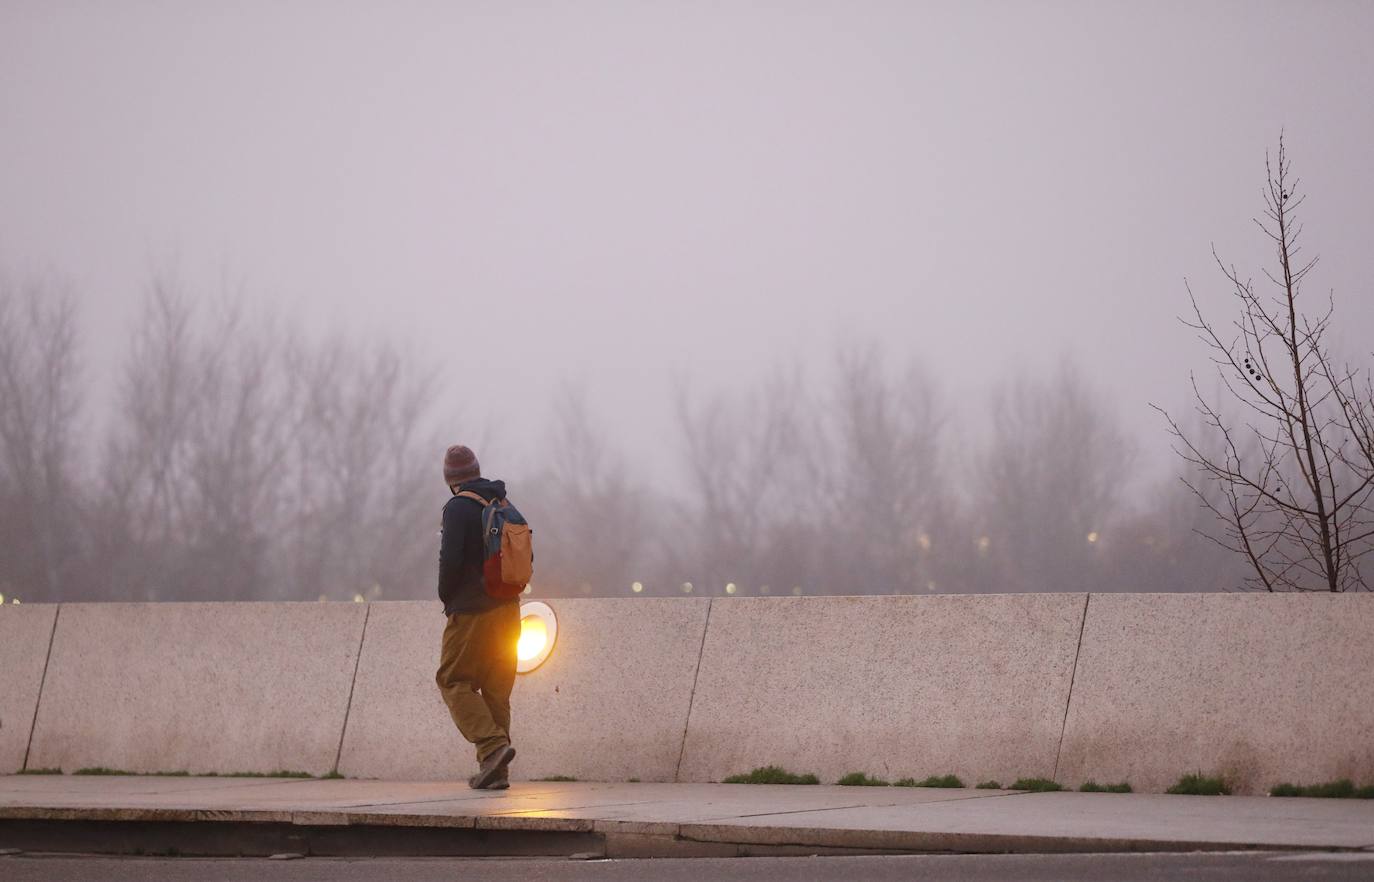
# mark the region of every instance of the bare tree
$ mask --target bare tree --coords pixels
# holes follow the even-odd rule
[[[1189,287],[1194,317],[1185,321],[1207,346],[1228,399],[1241,415],[1229,418],[1221,402],[1207,399],[1192,379],[1197,408],[1205,424],[1207,441],[1162,411],[1176,440],[1175,450],[1194,471],[1183,482],[1223,526],[1209,535],[1218,544],[1245,557],[1252,572],[1245,585],[1266,591],[1343,591],[1370,587],[1361,565],[1374,547],[1374,475],[1369,374],[1338,366],[1325,340],[1334,318],[1334,298],[1329,296],[1314,317],[1304,311],[1303,283],[1318,260],[1299,260],[1302,226],[1296,215],[1304,200],[1280,138],[1276,163],[1266,162],[1265,213],[1255,221],[1274,247],[1278,271],[1263,271],[1276,293],[1262,294],[1251,280],[1217,257],[1217,263],[1230,286],[1239,316],[1224,327],[1207,320]]]
[[[431,592],[436,523],[429,486],[433,484],[436,442],[427,426],[434,413],[434,375],[389,345],[361,346],[335,336],[315,345],[268,313],[251,321],[241,307],[225,303],[213,315],[197,307],[178,284],[164,276],[154,280],[127,359],[105,477],[97,534],[109,596],[134,599],[211,599],[424,597]]]
[[[935,591],[953,573],[936,565],[955,541],[957,529],[943,448],[945,421],[933,379],[914,363],[898,376],[890,376],[880,350],[872,345],[843,348],[837,352],[831,398],[820,415],[827,467],[816,471],[827,531],[833,541],[827,559],[842,566],[829,577],[837,589],[857,593],[911,593]]]
[[[729,583],[748,593],[800,590],[809,593],[905,593],[936,590],[948,573],[939,567],[941,549],[953,543],[957,525],[942,453],[943,420],[932,378],[915,366],[891,373],[877,347],[857,345],[837,349],[832,373],[819,393],[811,393],[800,371],[777,372],[754,388],[692,405],[679,388],[678,413],[692,485],[693,504],[685,534],[695,536],[678,565],[679,571],[700,573],[713,593]]]
[[[200,403],[193,305],[179,284],[166,274],[153,278],[145,298],[123,367],[109,443],[98,485],[100,500],[92,517],[96,557],[104,563],[104,592],[111,598],[134,600],[170,599],[181,596],[188,578],[197,578],[188,562],[183,526],[190,509],[191,436]]]
[[[1142,488],[1140,506],[1119,520],[1116,526],[1104,534],[1101,543],[1110,572],[1095,590],[1133,592],[1213,592],[1230,590],[1243,581],[1248,568],[1241,558],[1205,538],[1206,529],[1214,523],[1214,516],[1190,494],[1179,492],[1179,480],[1188,466],[1180,461],[1176,473],[1149,483]],[[1221,490],[1213,484],[1201,488],[1216,501],[1221,498]]]
[[[1097,590],[1101,546],[1118,511],[1122,484],[1134,453],[1109,406],[1070,362],[1063,362],[1051,379],[1040,381],[1019,378],[998,390],[994,396],[992,437],[974,476],[976,519],[982,527],[974,541],[985,590],[1008,591]]]
[[[0,549],[0,593],[14,595],[21,591],[28,600],[56,600],[79,562],[82,538],[78,486],[82,476],[80,465],[86,458],[74,435],[81,405],[76,307],[71,294],[45,282],[33,282],[21,287],[0,279]]]
[[[684,384],[679,383],[675,391],[676,416],[689,478],[689,498],[681,529],[673,530],[665,555],[671,567],[711,593],[718,593],[731,585],[755,588],[799,578],[805,559],[792,555],[808,530],[821,491],[813,470],[815,463],[810,445],[816,431],[807,418],[806,396],[799,372],[779,371],[755,388],[732,395],[719,394],[702,402],[693,402]]]
[[[643,487],[632,477],[622,454],[613,448],[598,426],[583,391],[565,384],[558,392],[552,408],[552,424],[546,437],[550,445],[547,468],[519,494],[520,504],[533,521],[537,534],[536,587],[541,592],[558,594],[624,592],[632,582],[649,580],[650,516]]]
[[[297,334],[287,346],[286,361],[290,388],[281,419],[290,426],[291,441],[282,483],[282,591],[294,597],[369,598],[412,598],[432,595],[438,516],[432,489],[438,482],[439,445],[432,430],[437,373],[384,343],[365,347],[337,337],[313,345]]]
[[[250,321],[241,306],[224,301],[198,342],[192,377],[196,400],[188,403],[192,417],[187,427],[185,485],[182,489],[188,503],[177,524],[187,566],[194,574],[181,589],[181,598],[245,600],[274,596],[273,552],[277,534],[280,489],[284,475],[288,442],[280,337],[266,320]]]

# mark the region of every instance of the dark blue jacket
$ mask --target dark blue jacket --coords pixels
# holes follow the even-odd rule
[[[444,614],[484,612],[504,603],[516,603],[519,599],[499,600],[488,595],[485,590],[483,569],[484,547],[481,517],[483,506],[474,500],[454,495],[445,505],[442,517],[442,537],[439,562],[438,594],[444,605]],[[506,493],[504,481],[479,478],[459,484],[458,492],[472,491],[488,500],[504,498]]]

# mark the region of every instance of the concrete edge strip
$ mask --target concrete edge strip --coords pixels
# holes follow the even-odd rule
[[[735,814],[726,814],[702,819],[701,823],[728,821],[734,819],[738,819],[758,817],[787,816],[817,812],[873,808],[868,804],[860,804],[851,805],[825,806],[803,809]]]
[[[17,820],[85,822],[227,822],[231,823],[290,822],[292,810],[254,809],[163,808],[5,806],[0,808],[0,820],[10,821]]]
[[[1313,845],[1302,846],[1284,843],[1257,843],[1245,840],[1195,841],[1130,837],[937,831],[749,826],[703,822],[680,824],[678,838],[695,842],[753,846],[880,849],[908,853],[1100,853],[1204,851],[1272,851],[1313,850]],[[1316,846],[1322,850],[1353,851],[1358,849],[1341,846]]]
[[[355,666],[351,676],[349,692],[335,760],[330,773],[337,772],[341,758],[342,749],[346,736],[347,727],[350,715],[357,675],[365,642],[366,629],[370,615],[370,608],[372,603],[365,604],[364,621],[361,629],[357,653],[355,657]]]
[[[887,803],[880,804],[866,803],[852,805],[824,806],[815,808],[781,811],[769,811],[739,814],[728,814],[702,819],[702,823],[740,818],[771,817],[769,816],[802,814],[806,813],[855,809],[875,809],[906,807],[910,805],[918,805],[922,807],[930,807],[969,802],[976,799],[1003,798],[1024,795],[1032,791],[1000,791],[984,795],[932,800],[915,804]]]
[[[672,821],[648,821],[617,818],[595,819],[593,825],[593,831],[600,833],[639,835],[677,836],[680,831],[681,823]]]
[[[591,832],[635,834],[652,832],[691,842],[751,846],[881,849],[909,853],[936,852],[973,853],[1095,853],[1197,851],[1307,851],[1360,852],[1360,846],[1239,840],[1182,840],[1139,837],[1001,833],[749,825],[707,822],[653,822],[612,819],[454,815],[446,816],[320,810],[127,808],[0,806],[0,820],[19,820],[108,823],[120,824],[131,821],[160,822],[284,823],[313,826],[440,827],[510,831],[535,836],[552,833]]]
[[[1066,731],[1067,722],[1072,700],[1077,667],[1085,630],[1087,616],[1092,594],[1088,593],[1085,597],[1077,644],[1071,674],[1069,688],[1065,702],[1065,708],[1061,724],[1061,732],[1058,740],[1054,765],[1051,780],[1057,780],[1063,742]]]
[[[55,632],[63,605],[59,603],[56,607],[44,664],[40,680],[40,686],[32,718],[25,752],[21,767],[21,771],[27,770],[27,766],[32,747],[32,743],[36,729],[36,725],[46,680],[46,675],[49,665],[53,646],[55,639]]]
[[[678,758],[673,778],[673,783],[680,783],[680,775],[681,767],[685,754],[686,741],[690,730],[690,720],[695,698],[695,694],[704,655],[704,648],[709,630],[709,622],[715,598],[709,598],[694,674],[692,687],[689,697],[689,703],[683,729]]]

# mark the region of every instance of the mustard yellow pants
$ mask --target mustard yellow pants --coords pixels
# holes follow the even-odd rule
[[[465,739],[475,745],[479,762],[492,752],[510,743],[511,708],[510,699],[516,674],[516,649],[520,631],[520,616],[518,603],[504,603],[493,609],[479,613],[456,613],[449,616],[442,637],[440,663],[436,676],[436,682],[456,726]]]

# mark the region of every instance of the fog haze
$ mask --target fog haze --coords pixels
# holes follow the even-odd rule
[[[1374,313],[1358,264],[1374,234],[1374,177],[1366,171],[1374,119],[1373,7],[1358,3],[1179,3],[378,4],[10,3],[0,12],[0,256],[13,271],[58,271],[91,306],[98,366],[113,361],[151,269],[173,263],[203,290],[229,282],[248,296],[289,305],[314,321],[386,333],[440,356],[457,372],[472,344],[507,346],[509,378],[543,401],[566,376],[590,383],[596,406],[641,455],[665,430],[664,386],[674,372],[716,385],[775,361],[820,359],[837,333],[882,341],[935,367],[955,392],[975,392],[1023,361],[1072,352],[1110,386],[1133,425],[1152,427],[1145,402],[1177,400],[1195,347],[1174,319],[1185,308],[1184,277],[1215,289],[1208,244],[1243,263],[1261,252],[1253,227],[1264,154],[1285,127],[1311,195],[1308,242],[1325,257],[1320,280],[1337,291],[1347,332],[1368,340]]]
[[[1186,409],[1189,369],[1206,366],[1204,350],[1176,318],[1189,309],[1184,281],[1224,319],[1227,291],[1210,249],[1256,274],[1271,252],[1250,219],[1260,212],[1265,157],[1283,132],[1307,193],[1305,246],[1323,258],[1308,287],[1336,292],[1336,346],[1364,360],[1374,337],[1374,303],[1365,274],[1374,228],[1374,178],[1368,167],[1374,124],[1374,4],[1352,2],[960,3],[64,3],[6,0],[0,6],[0,272],[61,279],[79,302],[92,419],[108,419],[121,358],[152,277],[169,273],[202,298],[225,297],[297,319],[313,331],[390,341],[441,366],[447,440],[492,443],[479,452],[493,471],[528,475],[548,459],[548,416],[567,389],[584,389],[596,422],[650,487],[688,483],[672,399],[674,384],[700,394],[754,385],[778,366],[825,371],[841,346],[880,348],[894,367],[916,360],[939,382],[943,411],[977,437],[994,387],[1021,374],[1046,374],[1067,357],[1112,401],[1151,475],[1170,465],[1168,436],[1149,402]],[[480,374],[481,356],[498,355],[497,367]]]

